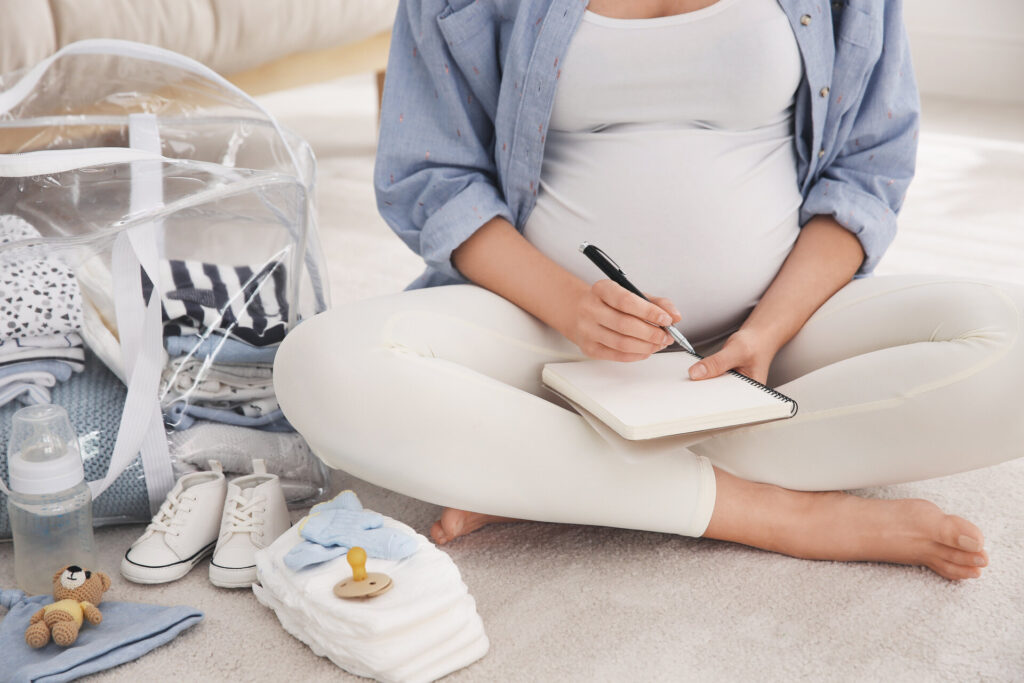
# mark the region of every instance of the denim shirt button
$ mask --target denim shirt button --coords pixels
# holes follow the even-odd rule
[[[823,148],[819,150],[818,154],[818,158],[823,158],[825,155],[825,151]]]
[[[810,25],[811,21],[811,17],[809,14],[805,14],[800,17],[800,23],[805,26],[806,26]]]
[[[824,98],[828,96],[830,90],[828,86],[823,86],[819,92],[819,95]]]

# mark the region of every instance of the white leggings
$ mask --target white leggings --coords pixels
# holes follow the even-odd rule
[[[327,464],[387,489],[440,505],[531,520],[612,526],[699,536],[705,531],[715,504],[714,466],[745,479],[801,490],[840,490],[921,480],[992,465],[1024,455],[1024,288],[938,276],[880,276],[853,281],[827,301],[775,358],[768,383],[799,402],[799,414],[792,419],[701,434],[633,442],[597,430],[540,386],[543,363],[584,358],[577,347],[548,326],[494,293],[470,284],[410,291],[340,306],[299,325],[283,342],[275,366],[275,386],[286,416]]]

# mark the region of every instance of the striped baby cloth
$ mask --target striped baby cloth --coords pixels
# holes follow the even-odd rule
[[[286,332],[288,318],[287,283],[286,269],[281,261],[271,261],[256,269],[248,265],[230,266],[186,260],[162,260],[160,276],[164,289],[161,298],[164,337],[204,333],[213,328],[256,346],[264,346],[280,343]],[[148,302],[153,287],[151,281],[143,271],[143,295]]]

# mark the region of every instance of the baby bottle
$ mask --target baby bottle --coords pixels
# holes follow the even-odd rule
[[[53,575],[63,566],[75,564],[84,568],[96,567],[92,520],[92,495],[84,479],[84,470],[77,439],[64,407],[44,404],[22,408],[14,414],[8,453],[10,488],[8,507],[14,545],[15,575],[18,586],[28,594],[51,593]]]

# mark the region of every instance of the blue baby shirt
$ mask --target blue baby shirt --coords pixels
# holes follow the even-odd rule
[[[560,72],[559,64],[584,13],[587,0],[402,0],[394,24],[383,102],[374,180],[379,212],[398,236],[427,263],[427,269],[409,288],[468,282],[451,264],[451,253],[489,219],[500,215],[522,231],[536,201],[546,132]],[[895,236],[897,215],[914,172],[920,107],[899,0],[779,0],[792,26],[803,61],[803,75],[796,97],[794,116],[797,174],[803,201],[799,219],[801,226],[816,215],[830,215],[859,239],[866,255],[857,275],[870,274]]]

